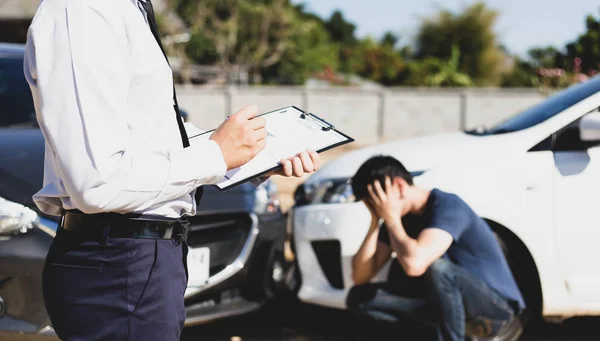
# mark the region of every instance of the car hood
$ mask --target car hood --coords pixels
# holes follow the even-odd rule
[[[394,141],[368,147],[347,153],[334,160],[329,162],[320,170],[314,173],[305,183],[312,184],[326,179],[341,178],[349,178],[353,176],[363,162],[372,156],[381,155],[393,156],[402,162],[410,172],[421,172],[430,170],[439,165],[450,162],[456,162],[464,158],[483,157],[489,157],[504,151],[508,152],[515,139],[511,139],[508,135],[486,136],[479,136],[471,135],[461,132],[448,133]]]

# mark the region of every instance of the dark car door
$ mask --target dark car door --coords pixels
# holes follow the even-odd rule
[[[2,55],[0,51],[0,127],[29,126],[34,126],[36,121],[35,116],[35,111],[29,86],[25,79],[23,69],[23,54],[12,54]]]
[[[37,126],[33,101],[29,85],[24,77],[23,64],[24,49],[22,45],[0,44],[0,197],[31,207],[33,203],[31,196],[42,186],[44,141],[41,133]]]

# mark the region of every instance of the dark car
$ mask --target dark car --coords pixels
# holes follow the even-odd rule
[[[37,333],[52,333],[41,295],[41,274],[45,257],[58,225],[58,218],[40,213],[31,196],[41,188],[43,176],[44,139],[36,123],[31,94],[23,75],[23,45],[0,44],[0,330]],[[206,187],[196,215],[191,218],[191,230],[188,241],[191,249],[205,251],[204,269],[206,281],[196,286],[188,286],[185,296],[187,311],[186,326],[255,310],[276,293],[286,288],[284,281],[286,264],[283,257],[283,244],[285,237],[286,215],[280,210],[277,190],[274,184],[268,181],[260,186],[244,184],[222,193],[211,187]],[[190,273],[199,269],[190,268]]]

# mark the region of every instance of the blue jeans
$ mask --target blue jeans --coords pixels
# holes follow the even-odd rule
[[[427,293],[426,297],[420,298],[403,297],[394,287],[394,283],[370,283],[352,288],[347,298],[347,306],[350,311],[356,314],[390,322],[397,322],[408,318],[424,323],[437,329],[438,340],[448,341],[453,340],[465,340],[465,336],[484,337],[493,336],[503,327],[509,324],[516,314],[516,309],[504,298],[482,281],[476,278],[464,269],[447,260],[439,259],[430,266],[424,276]]]

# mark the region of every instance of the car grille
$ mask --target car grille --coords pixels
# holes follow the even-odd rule
[[[188,237],[188,245],[193,248],[208,247],[210,250],[210,267],[209,274],[212,276],[221,271],[228,265],[234,262],[240,253],[251,231],[253,222],[251,218],[248,214],[215,214],[213,215],[202,215],[193,217],[190,222],[191,231]]]
[[[318,241],[312,241],[311,244],[320,265],[324,273],[326,278],[331,286],[338,289],[344,289],[343,282],[341,260],[341,246],[339,240],[320,240]]]

